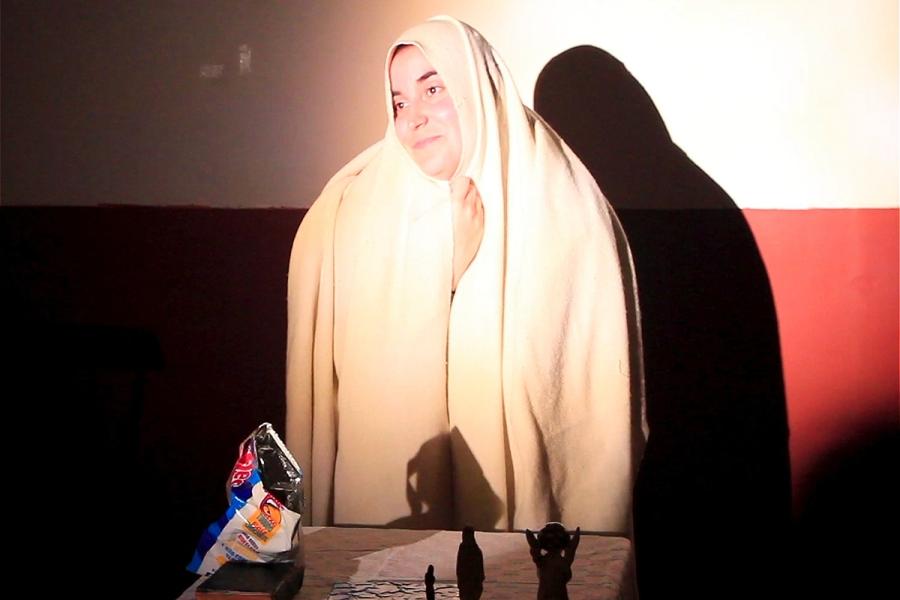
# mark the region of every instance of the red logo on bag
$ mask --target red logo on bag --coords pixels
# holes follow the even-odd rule
[[[239,456],[236,462],[231,475],[231,487],[238,487],[244,483],[251,475],[254,467],[254,454],[250,444],[246,444]]]

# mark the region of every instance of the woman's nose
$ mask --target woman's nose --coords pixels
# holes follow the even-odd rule
[[[417,104],[414,104],[409,107],[408,118],[409,126],[414,129],[415,129],[427,123],[427,116],[424,110]]]

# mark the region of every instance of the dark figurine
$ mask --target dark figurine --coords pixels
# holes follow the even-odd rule
[[[571,568],[580,539],[580,527],[576,529],[575,533],[572,537],[560,523],[552,522],[545,525],[536,536],[531,530],[526,530],[526,537],[530,547],[531,556],[537,568],[539,583],[537,600],[568,600],[567,583],[571,580],[572,574]]]
[[[460,600],[477,600],[481,597],[483,590],[483,582],[485,578],[482,552],[475,540],[474,527],[466,526],[462,532],[462,541],[459,546],[457,557],[456,570],[457,583]]]
[[[435,590],[434,586],[435,582],[434,567],[430,564],[427,569],[424,579],[425,585],[426,600],[435,600]]]

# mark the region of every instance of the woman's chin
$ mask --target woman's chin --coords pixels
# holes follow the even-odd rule
[[[449,181],[452,177],[456,169],[456,165],[450,166],[443,164],[439,164],[419,163],[419,167],[426,175],[439,180]]]

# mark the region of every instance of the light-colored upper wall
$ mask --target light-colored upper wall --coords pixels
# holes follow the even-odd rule
[[[653,98],[675,142],[743,208],[898,207],[898,4],[896,0],[664,0],[440,1],[350,0],[275,2],[203,2],[164,9],[149,8],[132,26],[136,38],[151,46],[147,61],[122,74],[131,84],[128,90],[110,85],[79,103],[71,98],[21,113],[36,123],[58,123],[63,131],[30,136],[7,125],[9,83],[4,76],[4,131],[14,133],[12,142],[4,135],[3,204],[91,204],[101,202],[230,206],[305,206],[313,201],[329,177],[355,154],[381,137],[387,124],[381,88],[386,49],[403,29],[433,14],[451,14],[473,25],[494,45],[510,67],[524,101],[531,106],[534,81],[548,60],[570,47],[587,43],[606,50],[622,62]],[[198,78],[200,62],[228,62],[240,42],[253,47],[253,81],[230,80],[216,87]],[[90,51],[81,58],[94,65],[92,76],[117,77],[115,70],[98,68],[115,57]],[[50,183],[34,165],[49,157]],[[88,106],[98,115],[79,121]],[[54,147],[42,157],[39,149]]]
[[[386,46],[408,25],[442,11],[464,20],[483,33],[510,66],[525,104],[531,105],[535,80],[548,59],[580,43],[598,46],[621,60],[652,97],[676,143],[744,208],[872,207],[898,205],[898,12],[897,1],[737,0],[673,0],[601,1],[577,0],[485,2],[478,1],[372,2],[344,0],[348,14],[373,16],[327,23],[346,54],[336,49],[334,59],[354,71],[336,79],[320,81],[345,116],[330,124],[326,107],[312,107],[306,118],[328,128],[329,136],[345,135],[357,149],[379,136],[382,117],[381,70]],[[338,168],[349,153],[332,148],[317,162],[315,178],[324,181],[327,172]],[[347,79],[366,84],[360,94],[346,92]],[[358,105],[362,99],[372,100],[363,112]]]

